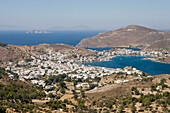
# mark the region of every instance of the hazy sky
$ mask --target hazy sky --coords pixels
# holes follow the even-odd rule
[[[83,25],[88,26],[94,29],[114,29],[126,26],[132,24],[142,25],[148,27],[160,29],[170,29],[170,0],[0,0],[0,24],[9,25],[15,25],[32,27],[37,28],[48,28],[58,26],[70,26]]]

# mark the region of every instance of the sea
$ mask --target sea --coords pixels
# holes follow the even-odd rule
[[[99,48],[85,48],[87,49],[99,51],[104,51],[109,50],[113,48],[127,49],[130,49],[136,51],[140,51],[142,49],[137,48],[123,47],[108,47],[102,48],[103,47]]]
[[[131,66],[138,69],[139,70],[141,70],[149,74],[153,75],[166,74],[170,74],[170,64],[164,63],[155,62],[150,60],[146,60],[143,58],[148,58],[150,57],[136,56],[116,56],[118,57],[114,57],[109,61],[105,61],[97,62],[87,63],[84,65],[88,65],[97,66],[111,68],[123,68],[127,66]]]
[[[38,34],[32,33],[26,33],[26,31],[0,31],[0,42],[2,43],[6,43],[14,45],[36,45],[44,43],[50,44],[54,44],[61,43],[75,46],[77,44],[84,38],[86,38],[94,36],[100,33],[105,31],[48,31],[52,33]]]
[[[0,31],[0,42],[14,45],[36,45],[44,43],[50,44],[54,44],[61,43],[75,46],[76,45],[84,38],[86,38],[94,36],[98,34],[99,33],[104,32],[106,31],[49,31],[53,33],[41,34],[26,34],[26,31]],[[84,65],[89,65],[96,66],[112,68],[123,68],[127,66],[131,66],[138,69],[143,71],[152,75],[166,74],[170,74],[170,64],[154,62],[149,60],[145,60],[143,59],[147,57],[133,56],[120,56],[112,58],[110,61],[95,62],[91,63],[87,63]],[[100,51],[112,49],[110,48],[86,48],[89,49]],[[141,50],[136,48],[118,47],[114,47],[117,48],[121,48],[132,49],[136,51],[137,51]]]

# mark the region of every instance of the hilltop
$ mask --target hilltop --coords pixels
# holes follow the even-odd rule
[[[88,38],[82,39],[78,45],[77,43],[77,47],[91,48],[102,47],[135,47],[143,49],[163,50],[170,50],[170,46],[169,48],[170,42],[170,33],[152,29],[141,26],[135,25],[130,25],[123,28],[113,31],[108,32],[100,33],[96,36]]]

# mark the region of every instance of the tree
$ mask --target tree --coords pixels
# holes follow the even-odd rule
[[[0,106],[0,113],[6,113],[6,108],[5,108],[2,106]]]
[[[96,86],[94,84],[90,84],[89,90],[90,89],[94,89]]]
[[[69,77],[67,76],[66,80],[67,82],[71,82],[71,77]]]
[[[152,103],[151,102],[149,98],[147,98],[143,100],[142,105],[143,106],[148,106]]]
[[[119,108],[119,113],[123,113],[122,112],[124,108],[122,104]]]
[[[96,105],[96,101],[94,100],[92,103],[93,106]]]
[[[164,84],[166,81],[165,77],[164,79],[163,77],[160,82],[162,84]]]
[[[111,109],[113,108],[113,105],[111,103],[107,106]]]
[[[56,97],[57,100],[61,98],[61,95],[59,95],[57,96]]]
[[[94,80],[98,82],[100,82],[101,78],[99,77],[95,77],[95,79]]]
[[[62,81],[60,83],[59,81],[59,86],[62,88],[67,88],[66,84]]]
[[[75,90],[72,90],[72,93],[75,94],[76,93]]]
[[[65,94],[65,90],[63,88],[59,91],[63,94]]]
[[[132,105],[131,108],[132,113],[135,113],[136,109],[136,107]]]
[[[75,100],[77,100],[78,96],[76,93],[75,93],[73,97],[74,97]]]
[[[155,85],[151,85],[151,91],[156,91],[156,89]]]
[[[131,87],[133,88],[130,90],[134,91],[138,88],[134,87]]]
[[[81,92],[82,99],[83,98],[85,97],[85,93],[83,89]]]
[[[79,81],[73,81],[74,87],[76,87],[76,86],[78,82]]]
[[[135,90],[135,94],[137,95],[141,94],[139,92],[139,90]]]
[[[50,94],[49,92],[48,97],[52,98],[56,97],[51,93]]]
[[[170,92],[167,91],[163,93],[164,98],[165,97],[169,97],[170,96]]]
[[[81,99],[78,99],[77,101],[78,103],[78,107],[79,105],[80,109],[82,109],[86,108],[85,104],[84,106],[85,100]]]

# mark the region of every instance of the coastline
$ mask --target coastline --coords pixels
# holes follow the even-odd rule
[[[105,61],[88,63],[86,64],[86,63],[83,65],[88,65],[93,66],[101,67],[114,68],[112,69],[118,68],[122,68],[127,66],[131,66],[135,68],[143,71],[152,75],[167,74],[169,74],[170,73],[169,71],[169,67],[170,65],[165,63],[157,63],[153,61],[149,60],[151,59],[146,59],[144,58],[149,58],[149,55],[148,57],[142,56],[117,56],[110,60],[112,61]]]
[[[145,60],[150,60],[154,62],[165,63],[166,64],[170,64],[170,62],[167,62],[161,61],[156,58],[142,58]]]
[[[112,58],[122,56],[120,55],[116,55],[114,56],[110,56],[103,59],[98,60],[89,62],[84,62],[87,63],[98,62],[107,61],[111,61]],[[142,58],[145,60],[150,60],[154,62],[165,63],[166,64],[170,64],[170,62],[167,62],[161,61],[156,58]],[[142,56],[140,55],[123,55],[126,56]],[[147,57],[153,57],[151,56],[144,56]]]

